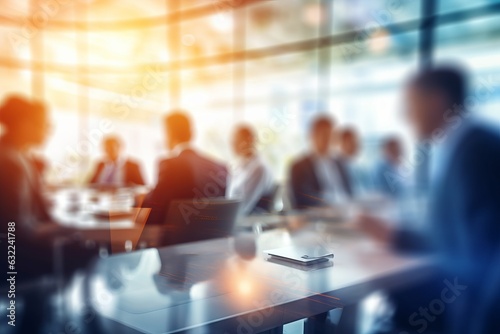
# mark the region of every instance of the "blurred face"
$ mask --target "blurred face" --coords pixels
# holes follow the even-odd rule
[[[234,152],[236,156],[243,157],[247,156],[252,153],[253,153],[254,145],[254,138],[250,135],[247,134],[240,131],[237,131],[233,137],[232,146]]]
[[[407,111],[407,117],[416,134],[419,139],[425,139],[429,138],[434,130],[440,127],[443,123],[443,115],[446,110],[446,104],[442,96],[437,93],[428,93],[416,87],[408,87],[406,91]]]
[[[331,140],[332,142],[333,127],[329,124],[321,124],[314,129],[311,135],[312,142],[313,148],[318,155],[327,155],[329,151]]]
[[[113,140],[107,140],[104,144],[104,150],[107,157],[109,159],[113,161],[117,160],[119,156],[120,150],[120,145],[117,141]]]
[[[343,136],[341,143],[341,148],[342,154],[348,157],[350,157],[354,156],[358,153],[359,147],[358,141],[355,135],[351,134]]]
[[[398,142],[394,141],[394,142],[389,143],[385,149],[385,154],[387,158],[391,161],[396,164],[400,161],[402,153],[402,150],[400,145]]]

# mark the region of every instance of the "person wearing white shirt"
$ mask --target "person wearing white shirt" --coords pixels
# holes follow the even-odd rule
[[[339,131],[338,141],[339,155],[337,159],[340,166],[344,169],[346,176],[345,182],[347,187],[351,193],[352,197],[360,197],[368,192],[369,184],[367,172],[360,166],[358,158],[360,149],[360,140],[357,132],[354,128],[346,127]]]
[[[401,163],[403,155],[403,147],[401,142],[398,137],[391,136],[385,139],[382,143],[381,147],[382,155],[380,160],[375,167],[374,176],[374,186],[378,192],[390,198],[397,198],[403,196],[407,188],[405,180],[401,175],[404,175],[401,169]]]
[[[232,198],[241,200],[240,210],[240,214],[246,215],[259,210],[256,206],[260,199],[272,192],[273,186],[273,178],[271,170],[259,155],[256,149],[256,136],[252,128],[246,125],[242,125],[237,128],[233,136],[232,147],[235,155],[239,158],[231,177],[228,196]]]

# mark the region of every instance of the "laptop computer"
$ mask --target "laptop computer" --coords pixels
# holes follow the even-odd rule
[[[292,246],[294,247],[289,247],[267,250],[264,251],[265,254],[269,255],[271,259],[275,259],[301,265],[310,265],[328,261],[335,256],[334,254],[322,247],[316,246],[301,247],[297,246]]]

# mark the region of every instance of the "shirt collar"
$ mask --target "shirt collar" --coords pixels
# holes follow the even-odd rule
[[[187,142],[183,142],[176,145],[171,151],[171,155],[175,157],[175,156],[179,156],[180,154],[186,150],[191,150],[192,148],[192,147],[191,143]]]
[[[125,159],[121,156],[119,156],[116,161],[117,162],[114,162],[111,160],[107,158],[105,160],[105,165],[113,165],[113,164],[117,166],[123,166],[125,162]]]
[[[311,154],[312,159],[315,161],[329,161],[334,159],[334,157],[332,153],[325,155],[320,155],[314,151]]]
[[[240,158],[240,165],[245,166],[250,166],[259,161],[260,159],[258,154],[255,154],[250,157],[248,158],[249,157]]]

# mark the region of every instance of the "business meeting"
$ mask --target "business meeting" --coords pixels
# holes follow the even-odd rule
[[[500,334],[500,0],[3,0],[0,4],[0,32],[3,53],[0,57],[0,260],[0,333],[45,334],[171,333],[218,334]]]

